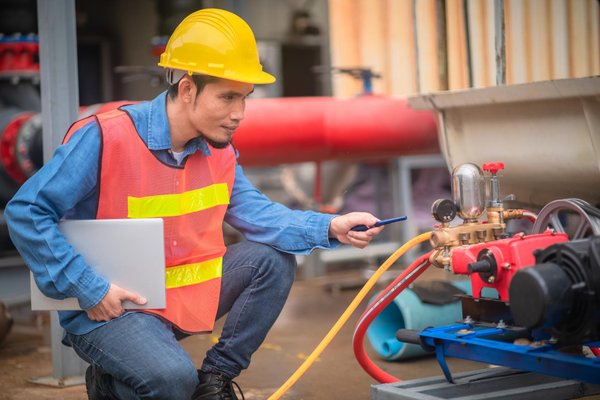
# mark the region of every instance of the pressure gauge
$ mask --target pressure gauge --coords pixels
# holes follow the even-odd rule
[[[448,223],[452,221],[456,216],[457,212],[457,208],[455,204],[452,200],[444,199],[438,199],[433,203],[432,208],[432,214],[434,219],[442,223]]]

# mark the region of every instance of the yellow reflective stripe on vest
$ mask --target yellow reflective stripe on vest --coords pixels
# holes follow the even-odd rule
[[[222,277],[222,257],[198,263],[181,265],[167,268],[166,271],[166,289],[181,287],[199,283],[213,279]]]
[[[141,197],[128,197],[128,218],[149,218],[179,216],[203,210],[220,205],[225,205],[229,204],[229,191],[226,183],[218,183],[202,188],[177,194],[172,194]]]

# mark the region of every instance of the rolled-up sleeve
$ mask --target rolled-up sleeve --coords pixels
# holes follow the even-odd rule
[[[319,213],[311,211],[292,210],[281,204],[273,202],[252,185],[243,172],[239,164],[236,168],[236,175],[229,206],[224,220],[242,233],[246,239],[270,245],[282,251],[294,254],[306,254],[317,248],[334,248],[340,245],[338,241],[328,237],[330,221],[337,215]]]
[[[46,296],[58,299],[75,296],[84,310],[94,306],[104,297],[110,285],[108,281],[96,273],[70,245],[58,229],[58,222],[64,215],[75,214],[79,218],[95,218],[95,210],[98,175],[98,160],[100,149],[100,137],[97,125],[92,121],[76,132],[67,144],[58,147],[53,158],[23,185],[6,206],[4,216],[7,222],[11,239],[33,274],[37,285]]]

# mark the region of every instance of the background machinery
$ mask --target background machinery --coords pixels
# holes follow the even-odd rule
[[[470,280],[470,294],[458,294],[462,308],[462,319],[446,326],[429,327],[421,330],[399,328],[395,337],[401,342],[417,345],[436,356],[446,381],[450,383],[462,383],[451,373],[446,357],[456,357],[509,368],[495,372],[509,376],[527,371],[543,377],[550,376],[575,383],[581,395],[600,392],[600,275],[600,210],[583,200],[574,198],[551,201],[537,215],[529,210],[506,207],[500,196],[499,174],[504,168],[503,162],[483,163],[483,168],[471,163],[460,164],[452,172],[453,200],[441,199],[433,203],[432,214],[437,223],[430,235],[431,251],[418,259],[402,274],[404,281],[394,281],[369,307],[358,322],[355,334],[355,352],[360,363],[366,371],[381,382],[394,382],[399,380],[386,374],[368,360],[359,348],[364,336],[365,326],[406,287],[428,266],[438,267],[457,275],[467,275]],[[374,386],[373,399],[414,398],[401,384]],[[508,222],[524,218],[530,221],[530,228],[512,233]],[[466,382],[480,381],[486,377],[470,374]],[[571,398],[572,394],[555,393],[548,398]],[[521,388],[515,393],[528,398],[533,394]],[[495,398],[489,389],[487,395]]]
[[[417,109],[432,109],[438,113],[440,147],[452,175],[453,198],[436,200],[431,209],[435,224],[429,234],[430,246],[386,290],[373,300],[357,323],[354,339],[354,351],[360,364],[370,375],[383,384],[372,386],[372,399],[455,398],[521,398],[570,399],[600,393],[599,323],[600,309],[600,178],[598,143],[600,138],[600,76],[414,96],[409,103]],[[404,382],[388,374],[371,362],[361,348],[369,323],[385,316],[383,310],[430,265],[445,270],[451,282],[467,280],[469,289],[458,295],[462,315],[452,323],[411,327],[397,321],[396,346],[414,346],[437,357],[443,377]],[[467,359],[498,367],[470,373],[454,374],[446,361],[448,357]]]
[[[582,200],[570,199],[555,201],[544,207],[537,218],[527,211],[515,209],[505,209],[498,196],[498,182],[496,174],[502,165],[498,163],[484,164],[483,169],[490,173],[490,197],[485,207],[482,172],[475,164],[464,164],[455,169],[453,177],[456,211],[463,220],[461,224],[450,227],[449,222],[454,212],[451,206],[444,210],[440,203],[434,204],[433,213],[441,224],[432,231],[431,244],[434,249],[429,259],[430,264],[471,277],[472,295],[462,295],[463,323],[446,327],[428,329],[419,333],[419,341],[437,354],[446,378],[452,382],[452,377],[444,361],[445,356],[458,356],[484,362],[545,373],[565,378],[600,383],[600,359],[565,354],[560,350],[572,345],[587,345],[595,352],[599,341],[600,283],[600,211]],[[531,233],[508,234],[506,221],[520,217],[535,220]],[[498,296],[482,297],[483,288],[493,288]],[[487,220],[478,220],[487,211]],[[576,215],[564,213],[571,210],[578,211]],[[567,225],[574,228],[569,236]]]

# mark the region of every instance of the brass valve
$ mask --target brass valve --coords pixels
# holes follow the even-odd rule
[[[517,209],[505,209],[500,197],[499,182],[497,173],[504,169],[504,164],[500,162],[483,163],[482,171],[478,166],[470,163],[459,165],[452,171],[452,178],[453,200],[437,200],[432,207],[432,214],[435,219],[440,222],[435,228],[430,237],[430,243],[434,250],[429,261],[435,266],[450,269],[453,249],[462,246],[468,246],[500,239],[505,237],[506,221],[510,219],[522,218],[525,210]],[[483,189],[483,170],[491,175],[489,191],[490,197],[486,203],[485,198],[485,190]],[[450,223],[457,214],[465,221],[460,225],[451,227]],[[487,221],[479,221],[480,215],[487,213]]]
[[[435,250],[430,258],[430,262],[436,267],[450,268],[450,264],[452,249],[461,246],[470,245],[487,242],[499,239],[504,235],[506,224],[494,223],[488,223],[478,222],[469,222],[454,227],[444,226],[442,225],[435,228],[430,238],[430,243]]]

